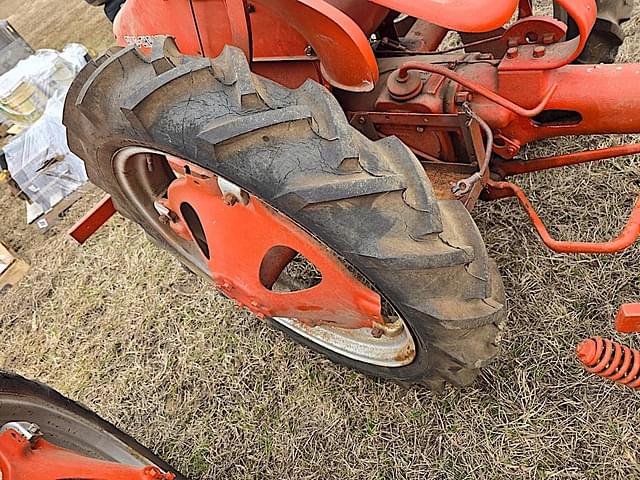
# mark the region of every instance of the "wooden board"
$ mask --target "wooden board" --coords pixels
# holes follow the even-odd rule
[[[0,243],[0,292],[2,292],[6,289],[13,287],[25,276],[29,269],[29,265],[23,260],[17,257],[15,253],[8,247],[1,242]]]

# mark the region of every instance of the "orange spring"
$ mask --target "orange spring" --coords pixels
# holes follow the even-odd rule
[[[608,339],[603,339],[600,337],[593,337],[582,342],[578,345],[576,350],[578,358],[588,371],[602,377],[636,389],[640,389],[640,352]]]

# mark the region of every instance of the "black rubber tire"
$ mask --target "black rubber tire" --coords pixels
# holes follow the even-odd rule
[[[123,49],[84,68],[67,95],[64,118],[71,150],[85,160],[89,179],[112,195],[118,211],[141,225],[160,244],[165,243],[127,199],[114,176],[111,161],[116,150],[128,146],[144,146],[182,157],[226,178],[265,201],[314,234],[372,282],[410,325],[416,344],[416,359],[409,365],[397,368],[379,367],[354,361],[326,350],[286,331],[295,339],[335,361],[374,376],[407,384],[420,383],[437,389],[445,381],[466,386],[497,353],[497,339],[504,320],[504,289],[476,226],[466,209],[458,201],[438,201],[420,164],[407,147],[395,137],[372,142],[351,127],[335,98],[319,84],[309,81],[294,91],[251,73],[242,51],[228,46],[217,59],[181,56],[172,40],[156,41],[149,57],[132,48]]]
[[[38,382],[26,379],[18,375],[0,370],[0,426],[12,421],[24,421],[38,424],[42,431],[45,439],[59,446],[92,458],[131,465],[135,467],[142,467],[146,465],[154,465],[166,472],[172,472],[177,475],[177,480],[186,480],[183,476],[148,449],[110,423],[78,403],[72,401],[46,385]]]

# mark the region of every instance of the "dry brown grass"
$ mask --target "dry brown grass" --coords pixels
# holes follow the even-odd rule
[[[88,197],[70,213],[70,220],[43,238],[23,226],[23,207],[0,188],[0,235],[33,263],[33,271],[19,287],[0,297],[1,366],[48,383],[73,398],[83,402],[149,446],[192,478],[585,478],[639,478],[640,400],[636,393],[586,375],[573,356],[574,346],[581,338],[595,334],[616,337],[610,321],[618,303],[640,300],[640,246],[616,256],[558,256],[544,249],[525,216],[511,200],[481,206],[476,216],[503,274],[510,302],[508,326],[500,357],[473,387],[461,390],[451,388],[438,395],[417,388],[408,390],[361,376],[297,346],[189,275],[167,254],[149,243],[139,228],[117,217],[82,249],[70,243],[62,232],[92,201]],[[557,234],[563,238],[602,239],[613,236],[622,225],[638,188],[640,165],[638,157],[519,178]],[[37,0],[15,13],[15,24],[27,26],[36,17],[41,32],[63,27],[99,47],[109,39],[91,37],[80,19],[92,14],[96,26],[101,12],[87,10],[80,0],[69,2],[79,13],[54,26],[45,18],[32,16],[42,7],[66,8],[67,2]],[[595,146],[609,140],[550,141],[529,150],[530,155]],[[628,29],[631,36],[622,54],[625,60],[640,60],[637,15]],[[0,1],[0,12],[9,2]]]

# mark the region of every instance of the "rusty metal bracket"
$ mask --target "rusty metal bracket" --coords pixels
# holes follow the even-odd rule
[[[79,220],[67,233],[80,244],[83,244],[103,225],[117,212],[110,195],[107,195]]]

